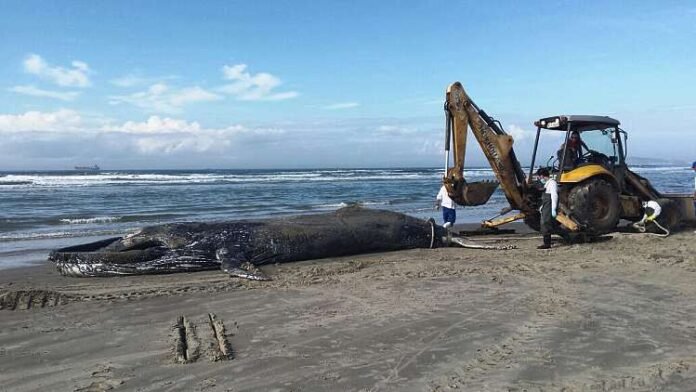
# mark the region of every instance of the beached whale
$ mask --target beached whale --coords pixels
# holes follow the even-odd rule
[[[262,280],[268,279],[257,267],[264,264],[278,263],[406,249],[440,247],[449,241],[446,229],[434,223],[391,211],[367,209],[354,206],[327,213],[254,221],[245,220],[213,223],[175,223],[146,227],[136,234],[54,250],[48,258],[55,263],[60,273],[67,276],[84,277],[169,273],[221,269],[233,276]]]

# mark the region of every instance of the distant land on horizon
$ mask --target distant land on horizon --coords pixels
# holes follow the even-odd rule
[[[689,168],[691,167],[691,162],[684,160],[679,160],[659,158],[637,157],[628,157],[627,159],[628,165],[653,166],[663,166],[667,165],[672,166],[681,166],[683,165]]]

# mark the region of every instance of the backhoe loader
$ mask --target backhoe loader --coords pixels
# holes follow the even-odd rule
[[[598,235],[613,231],[621,219],[637,221],[643,216],[641,201],[656,200],[664,209],[657,222],[671,229],[684,220],[696,220],[692,198],[687,195],[665,195],[656,190],[649,181],[629,169],[625,163],[627,133],[619,127],[619,121],[606,116],[562,115],[542,118],[534,123],[537,129],[528,175],[514,153],[512,136],[506,133],[500,123],[480,109],[466,93],[461,83],[455,82],[447,88],[445,105],[446,123],[444,184],[451,198],[459,205],[470,206],[486,204],[499,184],[510,206],[497,216],[482,223],[483,227],[495,227],[520,219],[533,229],[539,230],[540,222],[539,208],[543,189],[533,176],[542,131],[560,132],[564,141],[556,155],[545,164],[559,184],[559,208],[557,219],[564,231],[592,235]],[[467,183],[463,175],[468,128],[470,128],[498,180]],[[572,134],[582,139],[579,150],[571,150],[569,142]],[[453,154],[453,166],[450,168],[450,149]],[[513,215],[504,216],[511,211],[518,211]]]

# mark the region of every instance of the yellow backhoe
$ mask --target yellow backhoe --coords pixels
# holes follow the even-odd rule
[[[542,131],[561,132],[564,141],[554,159],[545,164],[559,184],[559,209],[557,219],[566,231],[594,235],[606,233],[614,230],[621,219],[636,221],[642,217],[641,201],[656,200],[664,209],[658,220],[662,226],[672,229],[684,220],[696,220],[692,198],[688,195],[664,195],[657,191],[648,180],[629,170],[626,164],[626,132],[619,127],[619,121],[606,116],[564,115],[543,118],[535,122],[537,129],[533,152],[528,174],[523,169],[514,152],[512,136],[506,133],[500,123],[481,110],[466,93],[460,82],[449,85],[446,93],[445,110],[446,115],[445,170],[443,182],[451,198],[459,205],[470,206],[486,204],[499,184],[510,206],[492,219],[483,222],[484,227],[495,227],[520,219],[537,231],[540,224],[539,208],[542,189],[532,175]],[[470,127],[498,181],[467,182],[463,176],[467,136]],[[569,140],[574,134],[583,140],[577,151],[569,148]],[[450,167],[450,150],[454,166]],[[515,215],[505,215],[516,210]]]

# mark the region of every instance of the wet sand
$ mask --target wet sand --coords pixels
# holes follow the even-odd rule
[[[114,278],[61,278],[51,265],[0,271],[0,390],[17,391],[51,390],[68,391],[130,390],[145,391],[242,391],[251,390],[304,391],[346,390],[367,391],[438,391],[461,390],[523,391],[552,390],[574,391],[693,390],[696,381],[696,236],[690,230],[663,239],[643,234],[617,234],[597,243],[554,247],[551,251],[537,251],[538,237],[529,234],[476,238],[480,242],[514,244],[519,249],[504,251],[476,250],[456,248],[424,249],[329,259],[265,267],[273,282],[251,282],[230,278],[219,272]]]

